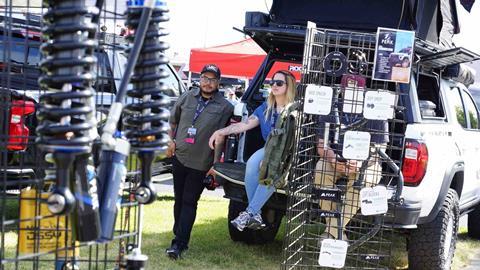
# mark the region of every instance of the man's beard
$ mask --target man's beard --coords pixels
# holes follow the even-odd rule
[[[201,88],[200,89],[200,90],[203,96],[207,96],[210,97],[214,95],[218,90],[218,89],[213,90],[209,92],[205,91]]]

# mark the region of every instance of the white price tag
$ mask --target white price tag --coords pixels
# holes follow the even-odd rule
[[[347,253],[348,245],[346,241],[331,239],[326,239],[322,241],[320,253],[318,261],[319,265],[325,267],[340,268],[344,268]]]
[[[396,96],[394,94],[384,91],[367,91],[365,95],[364,110],[363,114],[366,119],[377,120],[385,120],[393,118],[395,100]]]
[[[360,193],[361,211],[362,215],[367,216],[372,215],[385,214],[388,210],[388,192],[385,186],[376,186],[372,188],[368,187],[361,189]]]
[[[331,87],[321,86],[309,84],[306,89],[304,105],[304,112],[309,114],[322,115],[326,115],[330,114],[332,102],[333,90]]]
[[[342,156],[347,159],[362,160],[366,160],[369,156],[370,142],[371,136],[368,132],[350,131],[346,131],[344,138]]]

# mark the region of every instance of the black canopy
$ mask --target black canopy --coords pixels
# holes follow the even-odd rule
[[[451,44],[451,35],[459,32],[457,12],[455,0],[273,0],[270,15],[270,23],[305,26],[307,21],[314,21],[318,27],[367,31],[375,32],[378,27],[383,27],[416,31],[417,37],[437,43],[441,43],[446,46],[445,42]],[[443,38],[445,41],[440,42]]]

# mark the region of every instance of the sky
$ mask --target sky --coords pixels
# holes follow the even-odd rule
[[[469,13],[462,7],[458,9],[461,30],[460,34],[454,36],[454,40],[457,46],[462,46],[475,52],[480,53],[480,44],[479,39],[480,29],[480,1],[477,0],[472,9],[470,13]]]
[[[268,12],[266,4],[271,5],[271,0],[243,0],[239,1],[231,0],[169,0],[167,2],[170,8],[171,20],[168,26],[171,32],[169,39],[171,46],[171,50],[181,58],[188,56],[191,48],[200,48],[236,42],[244,38],[243,34],[233,29],[233,27],[243,29],[245,14],[246,11],[259,11]]]
[[[170,43],[170,49],[166,52],[178,62],[184,61],[188,62],[189,53],[191,48],[201,48],[232,43],[244,39],[244,34],[232,29],[235,27],[243,30],[245,11],[260,11],[268,13],[267,7],[271,6],[272,0],[201,0],[166,0],[168,6],[170,10],[170,21],[164,25],[170,31],[170,35],[166,37],[166,41]],[[124,10],[125,6],[125,1],[117,0],[117,10]],[[107,1],[107,10],[115,10],[114,1]]]

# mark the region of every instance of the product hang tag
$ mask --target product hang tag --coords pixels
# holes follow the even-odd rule
[[[367,91],[365,95],[364,112],[363,114],[366,119],[375,120],[385,120],[393,118],[395,101],[396,97],[395,95],[389,92],[385,91]]]
[[[365,160],[369,157],[370,143],[371,136],[369,132],[351,131],[345,132],[343,145],[342,156],[346,159],[361,160]]]
[[[330,114],[332,103],[333,91],[332,87],[320,86],[312,84],[308,84],[306,88],[305,94],[304,107],[304,112],[309,114],[320,115],[326,115]]]
[[[188,127],[187,134],[187,138],[185,138],[185,142],[190,144],[194,144],[195,142],[195,138],[197,131],[197,129],[193,127],[189,128]]]
[[[366,81],[365,77],[360,75],[348,74],[344,74],[341,80],[341,84],[343,92],[343,113],[361,114],[363,110],[364,96]]]
[[[319,265],[323,267],[340,268],[344,268],[347,253],[348,245],[346,241],[331,239],[324,239],[321,244],[320,254],[318,261]]]
[[[385,186],[376,186],[372,188],[368,187],[361,189],[360,193],[361,211],[362,215],[367,216],[372,215],[385,214],[388,210],[388,194],[387,190]]]

